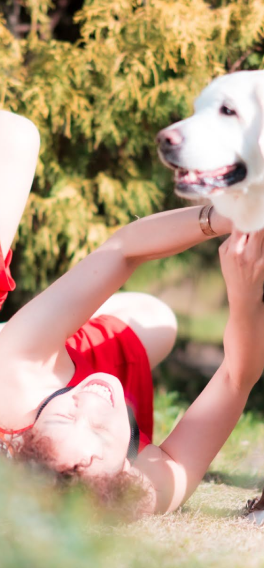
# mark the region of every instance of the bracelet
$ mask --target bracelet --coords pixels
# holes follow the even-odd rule
[[[199,221],[200,227],[203,233],[207,236],[217,236],[217,234],[212,228],[210,221],[210,217],[212,212],[213,206],[214,205],[204,205],[200,211],[199,216]]]

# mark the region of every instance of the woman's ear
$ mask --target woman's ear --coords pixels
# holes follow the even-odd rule
[[[124,463],[123,470],[123,471],[128,472],[130,471],[131,467],[131,465],[128,459],[126,458]]]

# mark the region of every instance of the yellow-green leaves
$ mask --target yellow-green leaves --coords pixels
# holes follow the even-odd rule
[[[21,285],[32,291],[42,287],[106,238],[107,234],[133,219],[176,204],[171,174],[160,164],[157,155],[155,137],[159,129],[191,113],[194,99],[213,77],[228,70],[263,66],[263,48],[264,4],[258,0],[85,0],[82,9],[70,15],[65,7],[58,17],[58,4],[49,0],[24,0],[20,11],[28,30],[20,33],[12,19],[12,3],[5,8],[6,21],[0,14],[0,105],[30,117],[39,128],[41,136],[41,151],[31,198],[20,228],[19,274]],[[62,25],[67,18],[68,38],[55,24],[54,15]]]

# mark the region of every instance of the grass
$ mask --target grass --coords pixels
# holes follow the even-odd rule
[[[262,486],[262,474],[264,462],[264,424],[259,416],[249,413],[243,416],[227,443],[215,459],[206,478],[186,505],[175,513],[143,519],[130,525],[114,522],[108,517],[96,517],[91,503],[81,491],[73,490],[63,495],[54,490],[52,483],[42,475],[28,475],[14,467],[11,462],[0,461],[0,481],[2,489],[0,496],[1,517],[0,530],[1,568],[41,568],[47,565],[51,568],[89,567],[128,568],[169,568],[216,567],[221,568],[264,567],[263,548],[263,529],[252,526],[241,516],[247,499],[255,496]],[[184,408],[179,402],[176,394],[161,391],[156,395],[155,408],[156,419],[155,442],[159,442],[184,412]]]

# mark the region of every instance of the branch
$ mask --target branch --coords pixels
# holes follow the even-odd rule
[[[235,61],[229,70],[229,73],[231,73],[235,71],[240,68],[240,66],[244,61],[252,52],[253,50],[250,48],[243,54],[241,56],[237,61]]]

